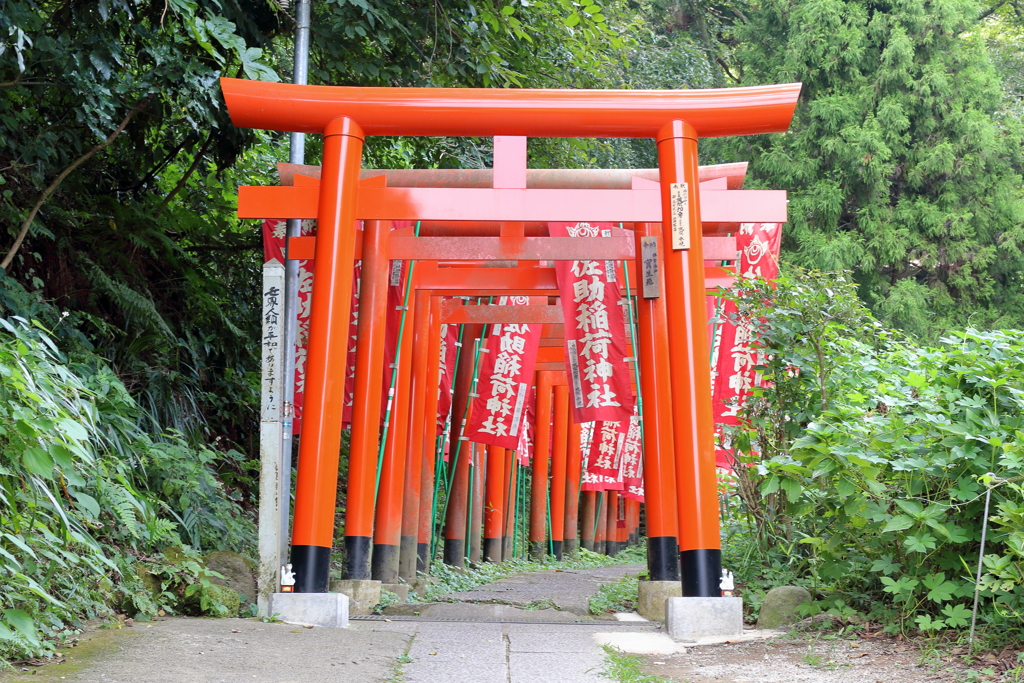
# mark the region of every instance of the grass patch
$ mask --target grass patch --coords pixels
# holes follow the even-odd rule
[[[646,539],[641,538],[638,545],[630,546],[615,555],[613,564],[647,564],[647,548]]]
[[[643,658],[637,655],[627,654],[615,647],[603,644],[606,660],[605,670],[599,672],[601,676],[623,683],[671,683],[668,679],[655,675],[645,673],[643,669]]]
[[[639,581],[637,576],[627,576],[614,583],[601,585],[597,594],[590,598],[589,607],[591,613],[597,615],[609,613],[634,611],[638,600]]]
[[[403,654],[398,656],[394,664],[394,670],[390,679],[388,679],[388,683],[402,683],[405,679],[404,665],[414,662],[413,658],[409,656],[415,636],[414,633],[409,641]]]
[[[402,602],[399,595],[386,589],[381,589],[381,601],[371,609],[376,614],[383,614],[384,609],[392,605]],[[410,602],[413,594],[410,591]]]

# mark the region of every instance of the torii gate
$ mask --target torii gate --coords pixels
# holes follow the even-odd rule
[[[418,273],[434,259],[450,259],[462,266],[492,260],[539,266],[537,259],[622,260],[637,283],[635,257],[650,234],[650,226],[627,224],[633,236],[579,240],[547,237],[547,225],[536,223],[516,225],[443,221],[421,223],[415,236],[411,227],[392,231],[387,239],[388,258],[418,261]],[[361,171],[361,179],[395,187],[462,187],[491,188],[493,184],[534,189],[604,189],[657,188],[658,169],[526,169],[526,139],[522,137],[494,137],[494,169],[390,169]],[[736,255],[735,238],[714,235],[736,231],[739,222],[785,220],[785,191],[741,191],[747,164],[742,162],[699,167],[704,262],[732,261]],[[670,440],[663,439],[657,416],[653,415],[643,425],[649,447],[645,451],[648,497],[648,558],[652,581],[678,581],[675,471]],[[372,577],[393,582],[396,570],[406,581],[415,578],[416,563],[412,562],[415,544],[410,506],[416,504],[415,482],[406,477],[399,569],[394,568],[394,543],[387,543],[397,535],[387,505],[377,505]],[[238,209],[240,216],[316,216],[316,195],[306,191],[289,204],[247,189]],[[320,166],[277,164],[283,185],[319,186]],[[492,294],[508,294],[509,286],[525,286],[521,278],[513,285],[491,269],[470,280],[466,294],[481,294],[479,276],[485,278]],[[451,535],[452,529],[466,527],[463,520],[446,526],[445,562],[460,565],[465,551],[463,533]],[[294,237],[288,241],[288,258],[315,259],[315,237]],[[652,359],[651,342],[655,337],[648,325],[638,336],[641,348],[648,347],[642,367],[644,380],[661,375]],[[429,511],[421,503],[418,569],[426,569],[430,526],[425,524]],[[433,452],[419,434],[412,435],[406,463],[416,478],[421,470],[410,454],[422,446],[426,463],[433,462]],[[722,268],[705,266],[705,281],[708,288],[730,285],[732,279]],[[445,287],[460,286],[458,274],[447,270],[440,281]],[[530,544],[535,557],[542,557],[546,546],[542,541]],[[423,501],[434,473],[424,471]],[[356,258],[361,257],[363,232],[357,233]],[[372,255],[381,260],[383,244],[375,244]],[[452,515],[465,514],[460,504],[448,508]],[[437,330],[430,328],[431,345],[438,343]],[[384,502],[391,504],[397,494],[388,490]],[[350,499],[349,514],[353,514],[358,495]],[[423,307],[416,300],[416,320],[420,319]],[[574,540],[566,536],[566,550],[572,551]],[[640,318],[650,318],[651,307],[636,303],[648,313]],[[395,454],[387,449],[388,464],[395,463]],[[412,425],[423,421],[416,408]],[[431,325],[437,325],[437,313],[431,309]],[[389,466],[385,468],[385,481],[392,480]],[[518,306],[515,318],[524,315],[524,307]],[[425,413],[434,413],[430,397]],[[664,313],[657,327],[664,331]],[[648,381],[648,395],[656,391]],[[414,404],[424,399],[416,392]],[[434,350],[426,353],[433,363]],[[353,575],[349,563],[345,576]]]
[[[304,425],[296,496],[312,503],[296,508],[292,552],[297,592],[321,592],[327,589],[341,425],[346,338],[357,218],[376,220],[412,219],[509,222],[542,221],[615,221],[664,224],[672,244],[665,254],[665,298],[670,349],[671,414],[675,433],[674,443],[688,465],[677,496],[694,519],[679,537],[684,596],[717,596],[720,571],[720,546],[706,325],[703,253],[701,239],[690,240],[690,225],[700,225],[697,159],[698,137],[782,132],[788,128],[800,90],[799,84],[711,90],[667,91],[589,91],[323,87],[221,79],[221,83],[233,122],[238,126],[324,135],[323,175],[316,194],[318,227],[307,375]],[[661,187],[657,190],[544,190],[510,187],[456,189],[360,187],[360,161],[364,135],[407,135],[655,138],[658,146]],[[375,465],[355,450],[356,416],[354,411],[349,487],[372,490]],[[369,555],[373,515],[347,530],[346,550],[356,561]],[[259,188],[264,191],[287,190],[294,201],[297,188]]]
[[[387,243],[381,243],[378,223],[368,224],[368,241],[374,244],[367,257],[382,265],[364,262],[364,275],[377,271],[389,258],[417,261],[415,317],[419,321],[426,308],[419,300],[425,289],[477,295],[526,294],[558,295],[552,270],[535,266],[522,271],[523,262],[537,264],[537,259],[574,260],[620,260],[633,275],[632,280],[639,283],[634,257],[651,231],[650,225],[632,226],[634,235],[580,240],[571,238],[521,237],[510,233],[510,228],[533,234],[546,233],[546,226],[445,223],[423,225],[420,237],[413,236],[412,228],[386,231]],[[419,540],[413,535],[416,524],[413,511],[418,493],[415,480],[420,476],[421,463],[413,459],[415,452],[426,445],[421,434],[414,431],[407,446],[406,473],[395,472],[402,467],[401,448],[389,431],[389,440],[384,451],[383,472],[375,516],[372,576],[386,583],[396,582],[399,575],[408,580],[415,578],[416,554],[420,555],[420,569],[425,568],[428,537],[421,527]],[[651,447],[644,450],[649,480],[648,549],[652,580],[678,581],[676,546],[675,501],[676,489],[670,442],[664,440],[665,429],[654,414],[643,423]],[[719,220],[748,221],[758,219],[785,220],[785,193],[770,191],[743,192],[739,191],[719,192],[731,186],[739,188],[746,164],[733,164],[720,167],[700,167],[700,177],[710,176],[700,187],[716,186],[711,195],[730,194],[728,202],[717,201],[720,208],[702,206],[702,218],[715,217],[712,229],[720,229]],[[614,184],[626,188],[649,181],[642,176],[658,172],[623,170],[606,171],[572,170],[568,171],[541,171],[543,180],[561,185],[587,186],[593,184]],[[310,196],[306,197],[307,206],[267,201],[260,196],[261,188],[244,188],[245,201],[240,202],[239,214],[244,217],[258,216],[315,215]],[[472,182],[492,171],[383,171],[389,179],[419,187],[441,181]],[[400,374],[396,401],[401,405],[411,400],[415,416],[410,423],[402,422],[406,415],[402,408],[392,415],[392,423],[401,434],[423,423],[423,391],[409,391]],[[460,565],[465,551],[463,533],[452,534],[453,529],[465,529],[465,511],[460,503],[448,508],[449,515],[463,515],[458,521],[446,525],[445,562]],[[525,138],[495,138],[496,172],[517,166],[508,157],[509,147],[517,147],[521,153],[520,171],[528,176],[537,174],[526,170]],[[711,260],[732,260],[736,254],[735,238],[704,236],[704,258]],[[289,240],[288,257],[299,259],[315,258],[315,237],[302,237]],[[706,286],[728,285],[731,279],[722,268],[705,266]],[[519,260],[519,268],[498,267],[480,271],[465,267],[487,261],[507,261],[513,258]],[[662,376],[654,363],[650,348],[642,361],[644,379]],[[285,182],[310,187],[319,183],[316,177],[293,173]],[[438,270],[430,261],[451,259],[459,268]],[[515,319],[505,322],[528,322],[520,319],[530,307],[515,306]],[[349,498],[349,515],[358,510],[357,490]],[[648,330],[639,334],[641,348],[656,336]],[[555,554],[561,557],[562,535],[559,531],[553,543]],[[363,233],[357,233],[356,256],[362,256]],[[376,343],[361,334],[358,345],[372,348]],[[459,483],[466,487],[465,461],[461,460]],[[364,288],[361,298],[371,305],[374,299],[369,288]],[[566,549],[572,551],[575,534],[565,535]],[[416,333],[417,339],[437,336],[437,330],[424,334]],[[319,175],[319,167],[300,167],[304,171]],[[561,507],[559,486],[552,506]],[[405,476],[405,502],[398,488]],[[533,544],[538,554],[543,554],[544,543]],[[497,237],[481,236],[481,233],[499,233]],[[648,386],[648,397],[658,390]],[[432,462],[432,450],[423,457]],[[415,385],[421,386],[428,370]],[[637,301],[637,308],[651,309]],[[397,521],[400,517],[403,523],[399,533]],[[663,322],[655,326],[665,333]],[[680,520],[680,526],[687,526],[689,520]],[[662,415],[661,423],[671,421]],[[415,328],[427,323],[412,323]],[[417,553],[417,539],[422,550]],[[438,236],[447,233],[461,236]],[[350,577],[352,564],[347,562]],[[492,305],[480,310],[493,310]],[[419,517],[426,519],[423,509]]]

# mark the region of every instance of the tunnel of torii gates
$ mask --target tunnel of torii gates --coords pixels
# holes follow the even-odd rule
[[[321,177],[294,173],[292,186],[239,188],[239,218],[317,219],[316,236],[289,239],[288,258],[315,259],[290,554],[297,592],[327,592],[334,533],[354,264],[362,258],[344,533],[344,579],[395,582],[427,567],[434,546],[437,384],[441,322],[463,325],[453,395],[443,547],[445,562],[460,566],[473,551],[471,525],[483,518],[482,558],[501,561],[514,518],[516,457],[503,447],[475,445],[465,434],[467,410],[481,390],[473,375],[489,325],[543,326],[531,384],[537,388],[529,508],[529,550],[534,557],[573,549],[582,526],[583,543],[624,543],[639,525],[639,505],[611,490],[602,494],[604,515],[597,510],[597,495],[583,494],[583,525],[578,525],[581,473],[579,364],[559,345],[569,329],[562,307],[548,303],[560,294],[556,272],[559,263],[620,262],[629,283],[622,293],[635,307],[635,339],[617,365],[636,359],[632,390],[641,406],[643,481],[651,580],[681,580],[684,597],[720,596],[721,554],[706,289],[731,283],[732,271],[705,265],[705,260],[735,260],[735,239],[714,238],[718,227],[746,222],[786,222],[785,192],[738,190],[746,164],[698,169],[699,138],[783,132],[790,123],[800,91],[800,83],[743,88],[669,91],[608,91],[334,87],[269,83],[223,78],[221,85],[234,126],[324,135]],[[360,168],[366,135],[495,137],[494,171],[366,171]],[[654,138],[659,162],[656,179],[636,171],[527,171],[527,137]],[[416,262],[397,358],[398,371],[385,443],[381,444],[382,385],[390,264],[392,260]],[[589,237],[550,236],[549,225],[589,223],[627,228]],[[528,305],[468,305],[444,297],[528,297]],[[260,520],[278,518],[282,500],[262,500]],[[278,566],[265,567],[261,557],[260,584],[279,583]],[[392,221],[414,221],[418,228],[392,231]],[[691,240],[691,226],[703,227]]]

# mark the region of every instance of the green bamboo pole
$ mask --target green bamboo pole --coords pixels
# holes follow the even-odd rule
[[[460,431],[460,438],[452,446],[453,452],[448,470],[448,476],[446,482],[446,492],[450,494],[453,481],[457,467],[458,461],[462,453],[462,440]],[[470,394],[474,394],[478,379],[481,342],[477,338],[474,342],[474,364]],[[450,501],[450,495],[446,497],[441,517],[441,525],[446,517],[448,505]],[[469,504],[472,505],[473,482],[472,477],[473,473],[471,465],[470,476]],[[465,422],[470,406],[472,396],[469,396],[461,421]],[[460,330],[460,344],[463,343],[464,326]],[[471,508],[467,514],[467,520],[472,519]],[[466,545],[467,553],[470,546],[468,536]],[[454,423],[455,419],[453,414],[450,424]],[[456,362],[455,372],[458,368],[458,362]],[[453,382],[455,376],[453,373]]]
[[[401,358],[401,348],[405,324],[410,302],[415,261],[410,260],[408,270],[401,317],[395,349],[395,356],[389,390],[389,399],[385,411],[383,427],[380,440],[375,485],[375,494],[374,503],[376,507],[382,470],[383,459],[389,428],[390,418]],[[421,222],[417,221],[414,233],[418,237],[420,230]]]
[[[484,338],[480,337],[474,340],[474,364],[470,394],[468,398],[462,420],[466,423],[473,400],[478,393],[480,363]],[[473,517],[472,512],[475,487],[475,472],[474,467],[479,467],[479,462],[475,465],[471,464],[470,471],[467,522],[465,550],[466,554],[465,559],[468,565],[470,561],[472,542]],[[461,451],[461,441],[466,439],[460,434],[460,443],[459,448]],[[488,303],[493,303],[493,297],[489,297]],[[455,468],[452,466],[452,477],[454,477]],[[484,326],[484,333],[488,329]]]
[[[467,528],[465,532],[465,561],[468,566],[470,562],[471,552],[471,548],[473,540],[472,532],[473,526],[473,509],[475,488],[475,468],[477,465],[471,460],[469,467],[469,487],[467,501]]]
[[[600,521],[601,510],[605,496],[601,495],[602,496],[598,496],[598,502],[597,509],[595,513],[595,522],[593,532],[593,536],[596,540],[596,531]],[[596,492],[599,493],[607,493],[605,492]],[[606,538],[607,540],[607,533]]]
[[[431,507],[431,526],[430,553],[429,557],[433,560],[436,552],[437,536],[436,530],[437,510],[440,486],[440,479],[444,474],[443,450],[447,429],[445,429],[443,433],[436,438],[435,451],[435,482]]]
[[[510,504],[514,504],[513,513],[512,536],[512,557],[515,558],[517,554],[517,549],[518,529],[520,506],[520,481],[521,472],[517,452],[513,452],[513,459],[516,475],[515,477],[516,481],[514,493],[514,499],[510,494]]]
[[[509,478],[507,490],[507,495],[508,505],[511,507],[514,503],[513,496],[512,467],[509,470]],[[508,519],[509,509],[502,509],[503,521]],[[517,467],[516,456],[515,451],[512,451],[513,467]],[[513,517],[513,523],[514,523],[516,508],[512,507]],[[516,472],[516,489],[518,486],[518,472]],[[504,537],[502,537],[502,552],[504,552]],[[514,545],[514,524],[513,525],[513,547]]]
[[[465,549],[466,553],[465,560],[469,564],[472,547],[473,512],[475,485],[475,468],[481,464],[472,462],[470,467],[466,538]],[[483,338],[478,338],[473,341],[475,345],[474,354],[474,367],[471,385],[471,391],[467,401],[463,421],[466,421],[471,408],[472,400],[478,392],[480,360],[482,354]],[[460,452],[463,438],[460,435]],[[454,466],[451,474],[454,476]],[[480,459],[475,457],[474,461]]]
[[[551,519],[550,485],[546,489],[547,520],[547,534],[549,542],[549,555],[554,556]]]
[[[518,557],[519,553],[519,516],[522,506],[522,467],[519,463],[519,454],[514,455],[516,471],[515,478],[515,514],[512,520],[512,557]]]

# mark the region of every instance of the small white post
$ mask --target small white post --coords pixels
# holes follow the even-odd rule
[[[270,596],[277,591],[281,566],[280,549],[280,514],[281,504],[279,487],[282,426],[283,380],[283,351],[282,336],[284,299],[283,292],[285,268],[277,259],[264,263],[262,295],[262,371],[261,394],[260,451],[261,468],[258,531],[259,557],[257,603],[260,616],[269,616]]]

